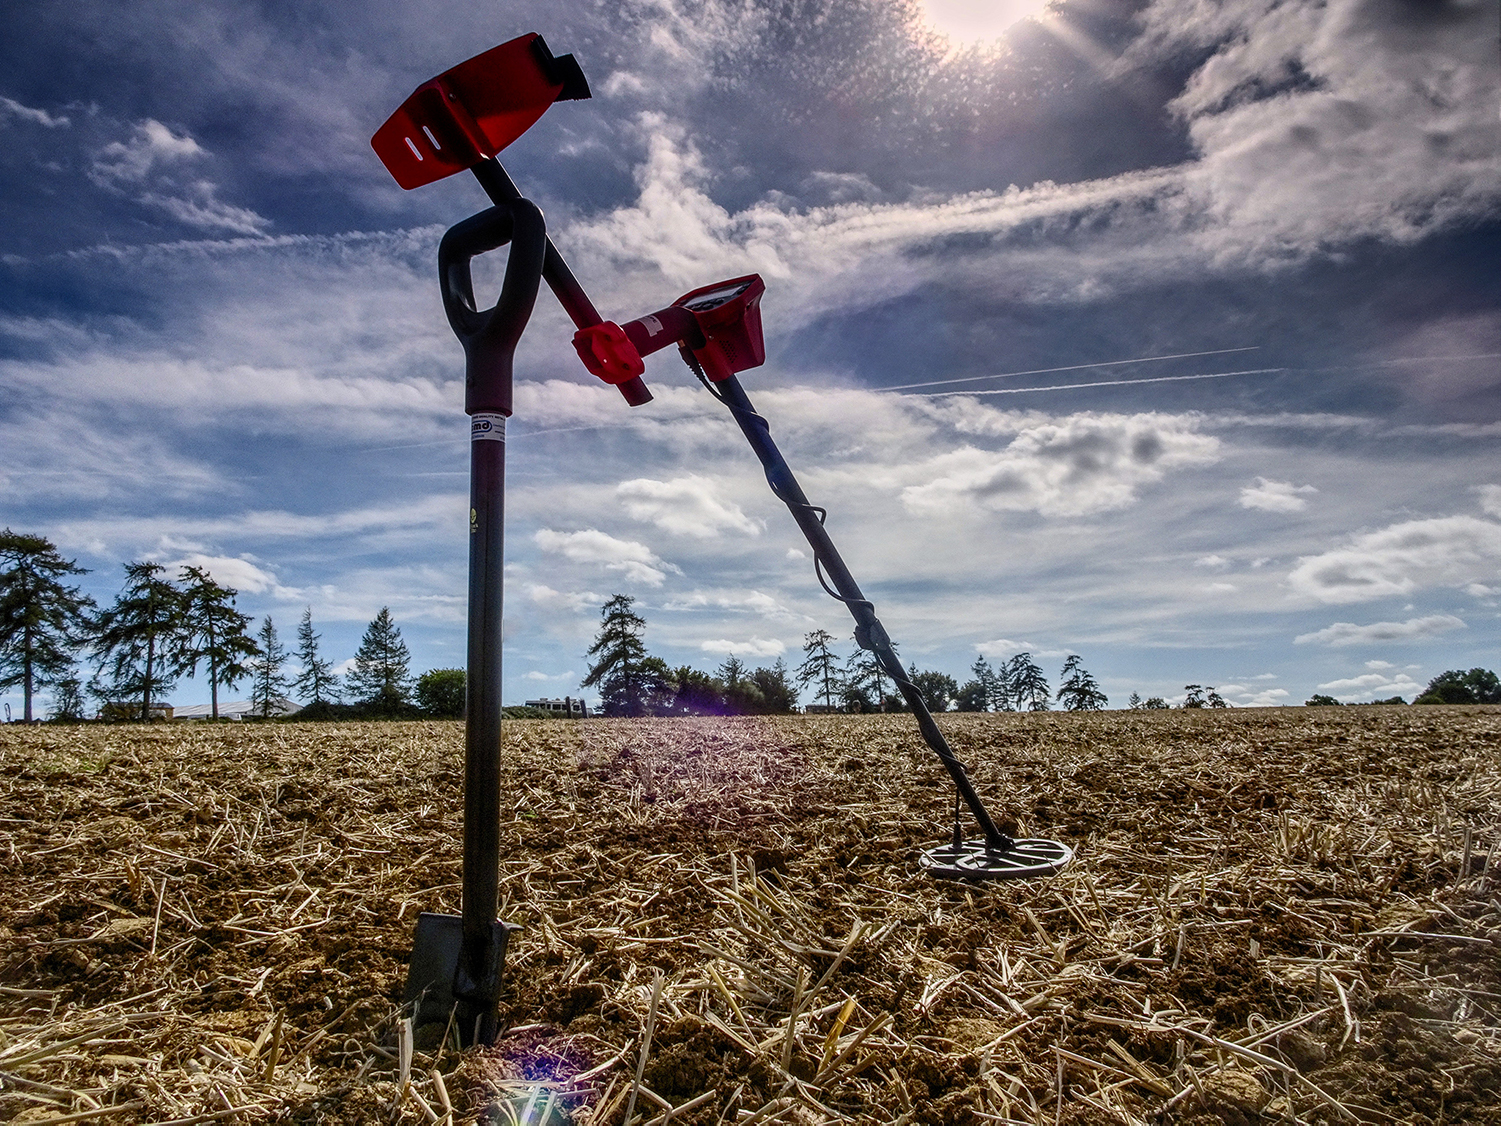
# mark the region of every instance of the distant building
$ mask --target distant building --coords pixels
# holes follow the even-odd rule
[[[807,704],[803,710],[805,714],[839,714],[845,710],[841,707],[836,705],[818,704]]]
[[[248,700],[221,702],[218,709],[219,718],[238,721],[247,715],[253,716],[258,715],[258,709]],[[212,704],[202,704],[176,708],[175,713],[165,717],[181,720],[200,720],[212,718]],[[300,706],[293,701],[284,697],[279,697],[271,709],[272,718],[280,718],[291,715],[300,710]]]
[[[545,698],[525,701],[525,706],[536,708],[575,718],[586,718],[590,714],[583,699],[577,699],[570,697],[559,699]]]

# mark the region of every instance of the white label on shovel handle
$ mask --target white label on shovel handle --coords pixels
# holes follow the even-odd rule
[[[505,442],[506,424],[506,416],[500,413],[480,412],[471,416],[471,441],[489,440]]]

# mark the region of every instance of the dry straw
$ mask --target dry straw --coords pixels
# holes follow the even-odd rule
[[[986,888],[926,883],[915,876],[917,851],[947,836],[951,794],[906,717],[512,723],[505,730],[504,918],[523,924],[507,965],[506,1033],[494,1050],[460,1052],[448,1027],[414,1029],[397,1007],[417,912],[457,910],[461,727],[451,724],[9,727],[0,732],[0,847],[10,892],[0,904],[0,1118],[29,1123],[473,1122],[658,1126],[721,1123],[1158,1121],[1165,1111],[1280,1121],[1484,1120],[1494,1109],[1501,978],[1494,868],[1501,803],[1501,717],[1495,709],[1361,708],[1150,714],[947,716],[940,720],[983,791],[1019,832],[1062,836],[1080,859],[1052,880]]]

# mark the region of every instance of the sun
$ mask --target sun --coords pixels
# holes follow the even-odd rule
[[[1042,14],[1049,0],[921,0],[927,23],[935,30],[949,37],[955,44],[990,41],[999,37],[1021,19]]]

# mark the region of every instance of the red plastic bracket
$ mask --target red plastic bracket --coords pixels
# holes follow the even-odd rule
[[[637,349],[619,325],[612,322],[603,322],[580,330],[573,337],[573,344],[585,366],[591,373],[607,383],[619,385],[642,375],[645,370],[644,362]]]
[[[531,33],[501,44],[454,67],[418,87],[372,137],[372,148],[403,189],[414,189],[469,168],[496,155],[528,130],[554,101],[590,97],[587,82],[572,55],[554,57],[539,34]]]

